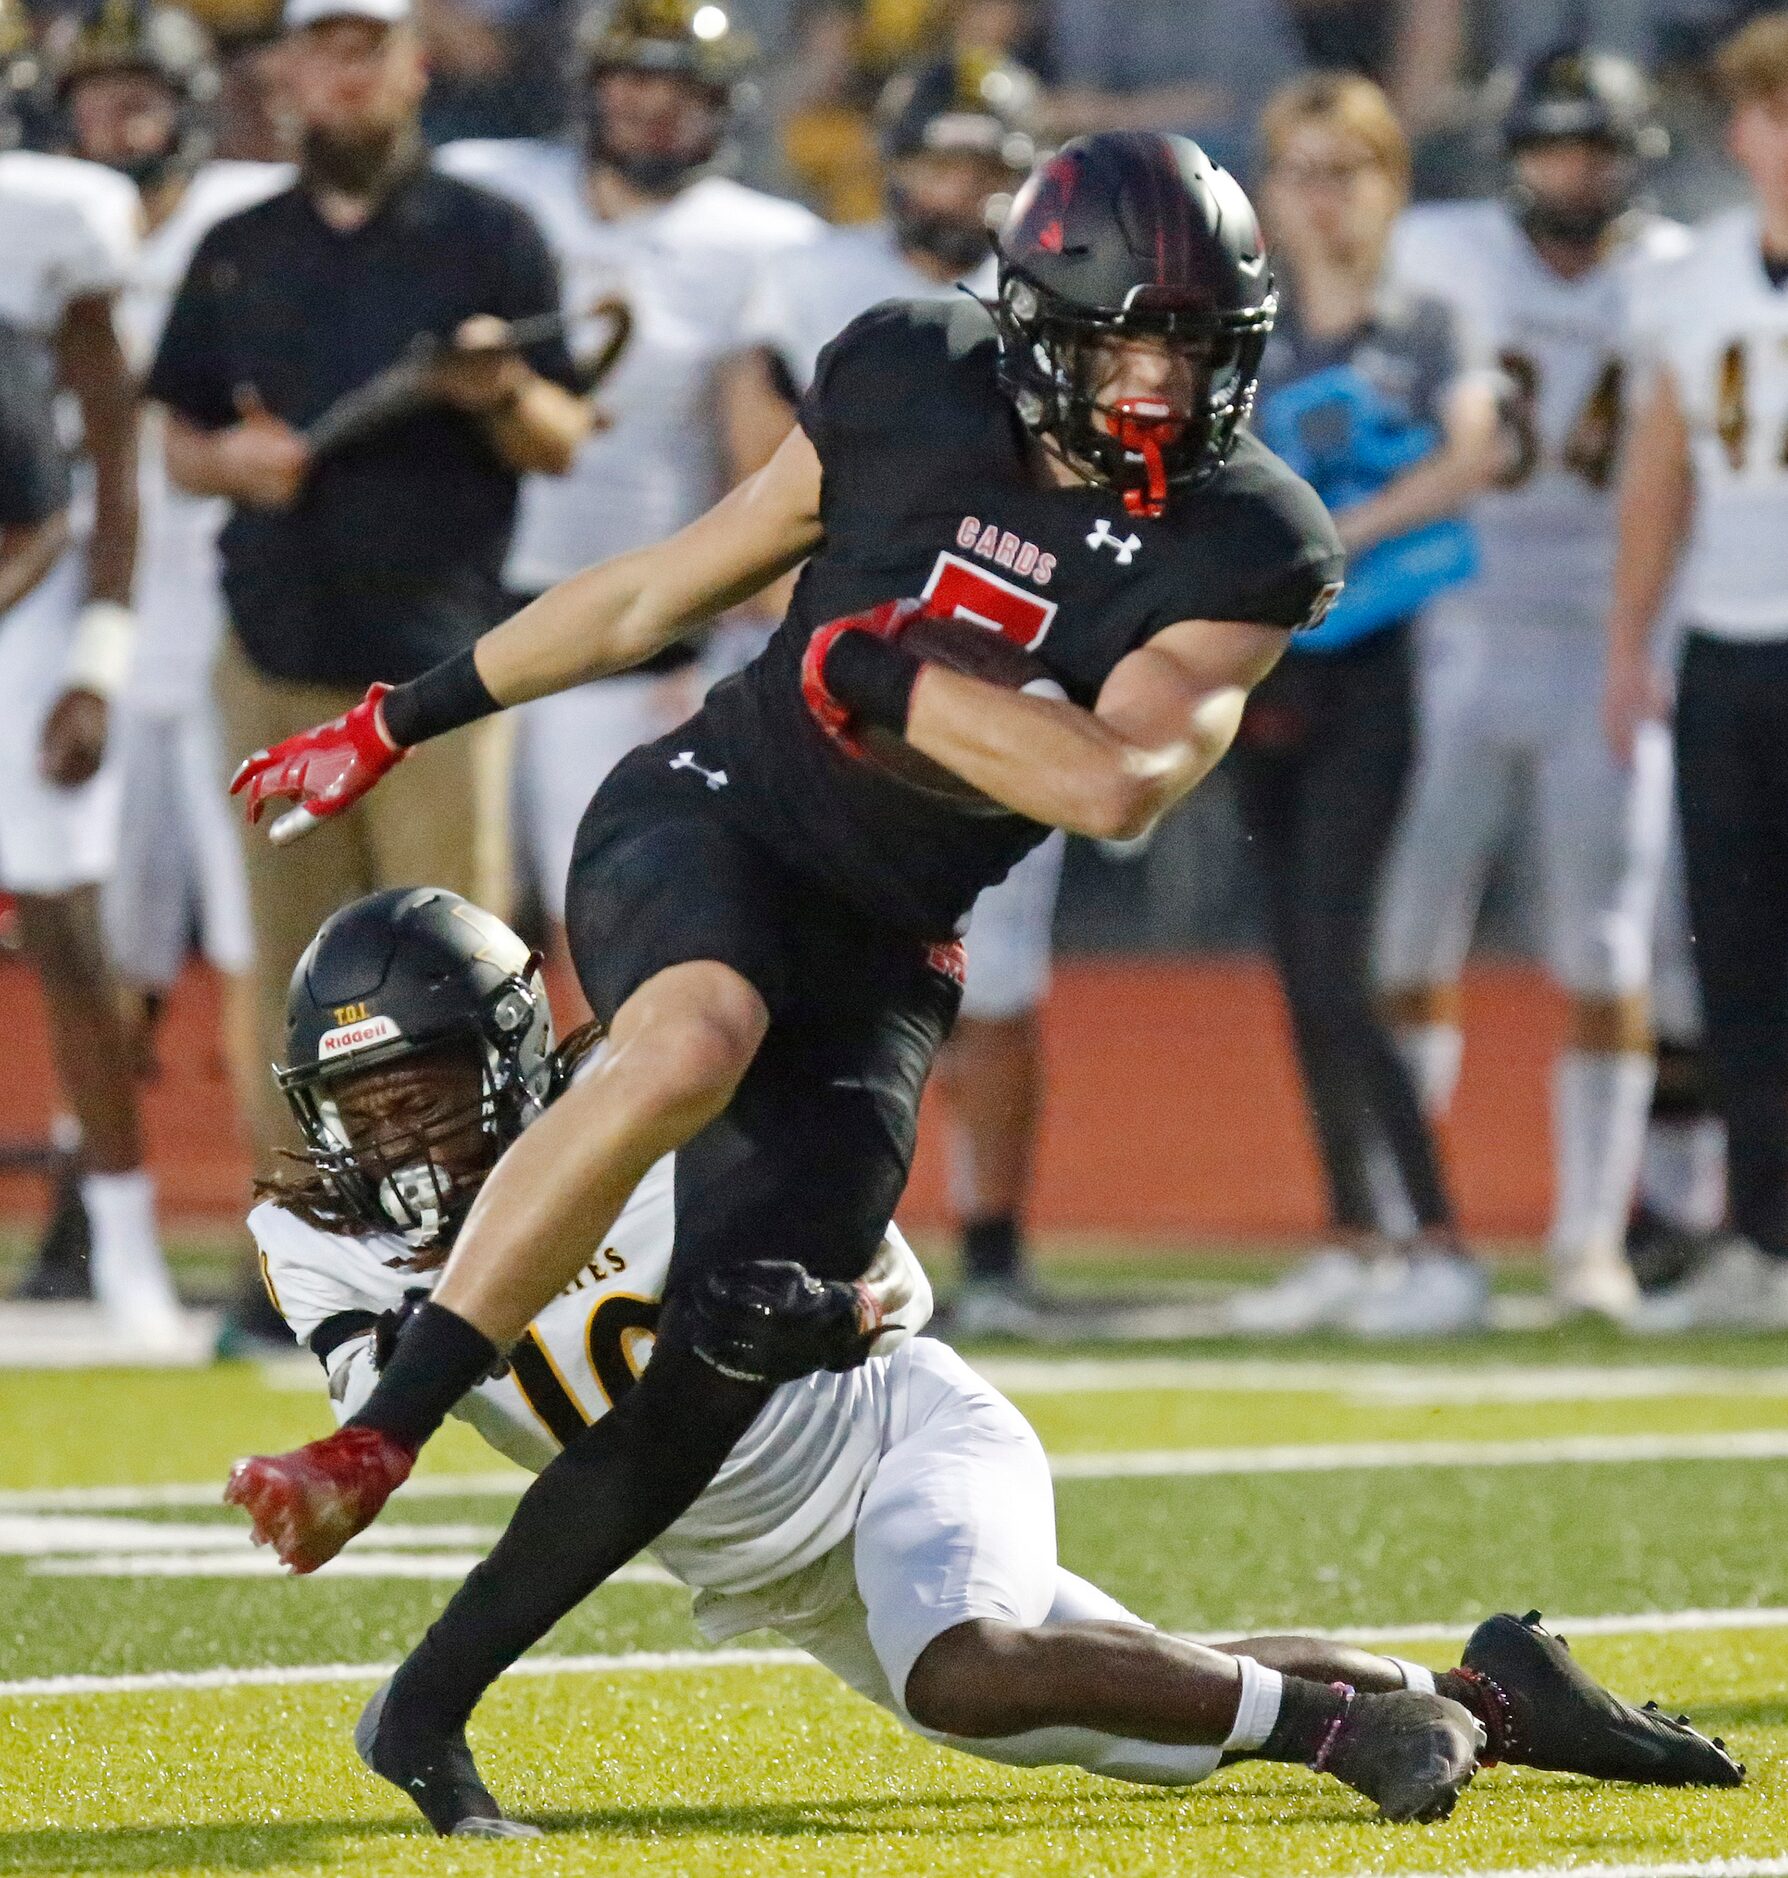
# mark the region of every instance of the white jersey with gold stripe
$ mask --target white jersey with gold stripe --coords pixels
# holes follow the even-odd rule
[[[1788,289],[1774,286],[1764,268],[1761,230],[1754,210],[1741,209],[1717,216],[1697,230],[1693,246],[1682,258],[1647,269],[1636,297],[1634,353],[1641,370],[1667,368],[1688,429],[1694,476],[1693,521],[1680,592],[1683,617],[1694,628],[1734,639],[1779,639],[1788,635]]]
[[[901,1407],[906,1366],[883,1354],[848,1372],[815,1374],[777,1389],[707,1490],[652,1549],[668,1569],[690,1586],[729,1593],[751,1591],[807,1566],[846,1537]],[[671,1252],[675,1219],[673,1161],[668,1157],[647,1174],[608,1236],[573,1282],[540,1313],[511,1354],[508,1372],[469,1391],[455,1410],[496,1449],[537,1472],[582,1428],[606,1414],[648,1362]],[[344,1312],[380,1314],[399,1306],[408,1290],[431,1287],[437,1275],[408,1268],[409,1248],[393,1235],[358,1238],[319,1230],[280,1205],[263,1202],[248,1217],[274,1301],[301,1341]],[[902,1235],[892,1224],[872,1276],[883,1296],[907,1301],[892,1312],[880,1348],[888,1352],[907,1340],[931,1315],[930,1287]],[[326,1357],[334,1412],[343,1420],[362,1404],[375,1382],[370,1332],[362,1330]]]

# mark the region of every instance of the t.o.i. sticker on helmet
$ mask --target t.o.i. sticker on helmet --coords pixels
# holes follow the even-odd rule
[[[329,1030],[322,1035],[317,1046],[320,1058],[340,1057],[383,1043],[401,1038],[402,1032],[396,1021],[387,1015],[380,1015]]]

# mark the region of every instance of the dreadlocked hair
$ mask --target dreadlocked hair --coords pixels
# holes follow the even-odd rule
[[[291,1166],[254,1180],[254,1200],[273,1204],[321,1232],[361,1239],[379,1237],[389,1228],[364,1216],[347,1201],[334,1182],[306,1152],[281,1149],[279,1158]],[[602,1023],[592,1019],[573,1030],[553,1053],[548,1105],[562,1093],[606,1036]],[[421,1248],[407,1257],[390,1261],[397,1268],[420,1272],[433,1270],[445,1262],[450,1246]]]

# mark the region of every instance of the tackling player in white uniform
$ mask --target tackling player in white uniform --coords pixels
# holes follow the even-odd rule
[[[728,376],[728,417],[737,475],[748,475],[765,463],[791,427],[823,346],[861,313],[885,300],[995,294],[995,271],[988,230],[990,212],[1020,183],[1034,158],[1035,81],[1019,67],[960,59],[944,61],[891,80],[880,109],[888,214],[876,223],[838,228],[765,270],[740,333],[746,349]],[[1039,1012],[1049,986],[1053,917],[1066,846],[1058,831],[977,900],[966,939],[967,975],[958,1024],[937,1062],[937,1081],[947,1097],[954,1205],[962,1224],[962,1285],[951,1307],[951,1332],[967,1336],[1023,1334],[1035,1328],[1037,1313],[1020,1238],[1044,1088]]]
[[[1507,200],[1414,209],[1393,244],[1392,273],[1408,286],[1451,303],[1507,381],[1508,458],[1499,484],[1472,507],[1482,566],[1477,581],[1438,601],[1428,619],[1418,764],[1387,883],[1380,966],[1388,1001],[1431,1110],[1449,1103],[1460,1058],[1457,981],[1514,788],[1531,778],[1544,876],[1549,970],[1572,1000],[1571,1035],[1554,1075],[1555,1211],[1548,1245],[1554,1296],[1565,1309],[1625,1316],[1636,1296],[1622,1247],[1654,1075],[1648,994],[1652,922],[1670,815],[1669,740],[1654,725],[1626,764],[1614,762],[1600,733],[1601,619],[1614,556],[1612,482],[1626,404],[1622,335],[1632,270],[1647,258],[1681,249],[1684,231],[1630,208],[1638,164],[1651,136],[1644,82],[1635,68],[1605,55],[1567,50],[1547,56],[1526,73],[1503,128],[1515,178]],[[1419,1287],[1382,1301],[1384,1328],[1419,1334],[1429,1326]]]
[[[1788,881],[1781,859],[1788,814],[1788,295],[1788,14],[1762,14],[1720,50],[1715,68],[1731,110],[1727,146],[1746,175],[1754,200],[1703,225],[1687,255],[1648,268],[1635,287],[1635,361],[1642,380],[1620,499],[1620,550],[1609,622],[1607,726],[1617,753],[1662,732],[1656,718],[1669,703],[1655,674],[1657,629],[1675,583],[1684,632],[1674,710],[1684,860],[1709,1063],[1727,1137],[1732,1237],[1672,1292],[1646,1300],[1634,1325],[1656,1331],[1717,1327],[1776,1330],[1788,1325]]]
[[[774,1391],[716,1478],[653,1549],[696,1594],[695,1619],[713,1641],[772,1626],[917,1733],[992,1760],[1023,1766],[1069,1763],[1116,1778],[1176,1787],[1202,1781],[1234,1753],[1315,1764],[1375,1798],[1389,1817],[1443,1817],[1479,1751],[1611,1777],[1734,1784],[1743,1774],[1713,1743],[1597,1691],[1558,1644],[1526,1621],[1493,1617],[1473,1635],[1461,1670],[1442,1674],[1314,1638],[1268,1637],[1211,1650],[1163,1636],[1057,1562],[1048,1462],[1022,1415],[941,1344],[912,1340],[931,1307],[925,1276],[894,1226],[857,1290],[846,1354]],[[360,1405],[409,1302],[425,1295],[490,1164],[600,1045],[588,1029],[557,1051],[537,960],[501,922],[452,895],[425,887],[373,894],[329,919],[294,972],[289,1008],[290,1063],[280,1077],[308,1146],[310,1174],[281,1182],[250,1216],[272,1294],[324,1367],[338,1420]],[[590,1261],[456,1411],[504,1454],[538,1471],[580,1430],[623,1399],[647,1360],[672,1254],[674,1170],[668,1158],[647,1175]],[[504,1820],[462,1740],[445,1763],[411,1771],[382,1730],[383,1689],[355,1731],[366,1764],[401,1786],[443,1834],[532,1837],[538,1829]]]
[[[702,512],[726,486],[716,405],[718,365],[734,348],[741,309],[765,263],[814,239],[821,226],[807,210],[718,174],[736,89],[754,54],[741,31],[697,16],[720,13],[687,0],[622,0],[600,7],[581,35],[585,147],[514,140],[449,144],[438,159],[446,171],[509,196],[533,214],[559,262],[574,351],[592,383],[597,419],[567,476],[526,481],[506,577],[519,599],[531,598],[592,562],[663,539]],[[534,703],[519,715],[515,770],[517,821],[533,878],[556,925],[563,923],[565,882],[579,821],[595,789],[623,754],[682,722],[700,699],[699,666],[680,648],[651,665]]]
[[[0,156],[0,316],[56,348],[62,383],[79,405],[86,487],[74,509],[74,543],[50,575],[0,623],[0,886],[17,894],[21,935],[44,988],[59,1079],[80,1138],[80,1198],[90,1224],[92,1289],[120,1334],[150,1346],[178,1343],[183,1331],[156,1235],[152,1183],[144,1167],[128,1040],[102,932],[98,890],[116,861],[122,777],[108,723],[111,703],[127,676],[133,630],[129,606],[137,527],[135,394],[113,323],[112,304],[128,272],[137,239],[137,193],[122,176],[77,159],[14,149]],[[9,63],[32,56],[27,29],[11,4],[0,9],[0,44]],[[28,1295],[54,1294],[54,1275],[40,1271],[27,1280]]]

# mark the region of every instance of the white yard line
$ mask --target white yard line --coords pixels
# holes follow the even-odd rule
[[[1057,1479],[1090,1480],[1133,1477],[1246,1475],[1260,1473],[1355,1471],[1363,1469],[1549,1465],[1556,1464],[1606,1465],[1658,1461],[1750,1461],[1788,1458],[1788,1430],[1766,1430],[1572,1436],[1493,1441],[1465,1440],[1274,1445],[1071,1453],[1051,1456],[1051,1467]],[[108,1486],[0,1491],[0,1514],[36,1512],[124,1512],[219,1505],[222,1494],[219,1481],[130,1487]],[[504,1472],[429,1476],[407,1483],[397,1503],[418,1499],[515,1497],[530,1478],[515,1468]]]
[[[202,1550],[188,1553],[159,1551],[106,1553],[37,1559],[28,1569],[36,1576],[205,1579],[285,1576],[285,1569],[271,1552],[250,1549],[245,1541],[240,1551]],[[483,1559],[486,1551],[401,1553],[370,1548],[348,1551],[320,1568],[318,1577],[459,1582]],[[681,1582],[651,1560],[638,1560],[621,1567],[604,1583],[673,1586]]]
[[[222,1506],[223,1481],[219,1478],[206,1481],[132,1486],[109,1485],[44,1489],[0,1490],[0,1514],[15,1512],[118,1512]],[[516,1497],[532,1477],[520,1468],[455,1475],[430,1474],[408,1482],[400,1491],[398,1504],[417,1499],[501,1497]]]
[[[976,1357],[972,1365],[999,1388],[1015,1395],[1093,1394],[1132,1391],[1290,1392],[1333,1393],[1377,1404],[1409,1405],[1602,1401],[1708,1396],[1778,1398],[1788,1395],[1788,1367],[1748,1368],[1689,1365],[1503,1364],[1474,1368],[1453,1365],[1240,1358],[1106,1358],[1072,1359]]]
[[[1398,1875],[1390,1878],[1788,1878],[1788,1858],[1774,1857],[1719,1857],[1698,1861],[1592,1863],[1489,1869],[1453,1873],[1442,1869]],[[1358,1878],[1387,1878],[1377,1869]]]
[[[0,1682],[0,1699],[219,1689],[247,1686],[283,1687],[310,1684],[379,1682],[395,1672],[396,1663],[340,1664],[152,1672],[111,1676],[61,1676]],[[510,1669],[507,1675],[661,1673],[747,1666],[818,1665],[803,1652],[790,1649],[717,1649],[592,1655],[527,1657]]]
[[[1380,1442],[1059,1454],[1051,1457],[1052,1474],[1059,1479],[1319,1473],[1369,1469],[1621,1464],[1654,1461],[1734,1461],[1788,1459],[1788,1429],[1697,1434],[1656,1434],[1556,1437],[1495,1441]]]
[[[75,1675],[0,1681],[0,1700],[322,1683],[377,1682],[393,1672],[394,1663],[281,1666],[152,1672],[107,1676]],[[508,1675],[663,1673],[720,1668],[818,1665],[803,1652],[789,1649],[724,1649],[594,1655],[526,1657]],[[1548,1615],[1546,1622],[1553,1631],[1579,1635],[1667,1635],[1681,1632],[1788,1629],[1788,1606],[1573,1617]],[[1351,1642],[1460,1641],[1471,1627],[1471,1619],[1322,1631],[1323,1635]],[[1236,1636],[1234,1630],[1193,1635],[1196,1641],[1226,1641]]]

